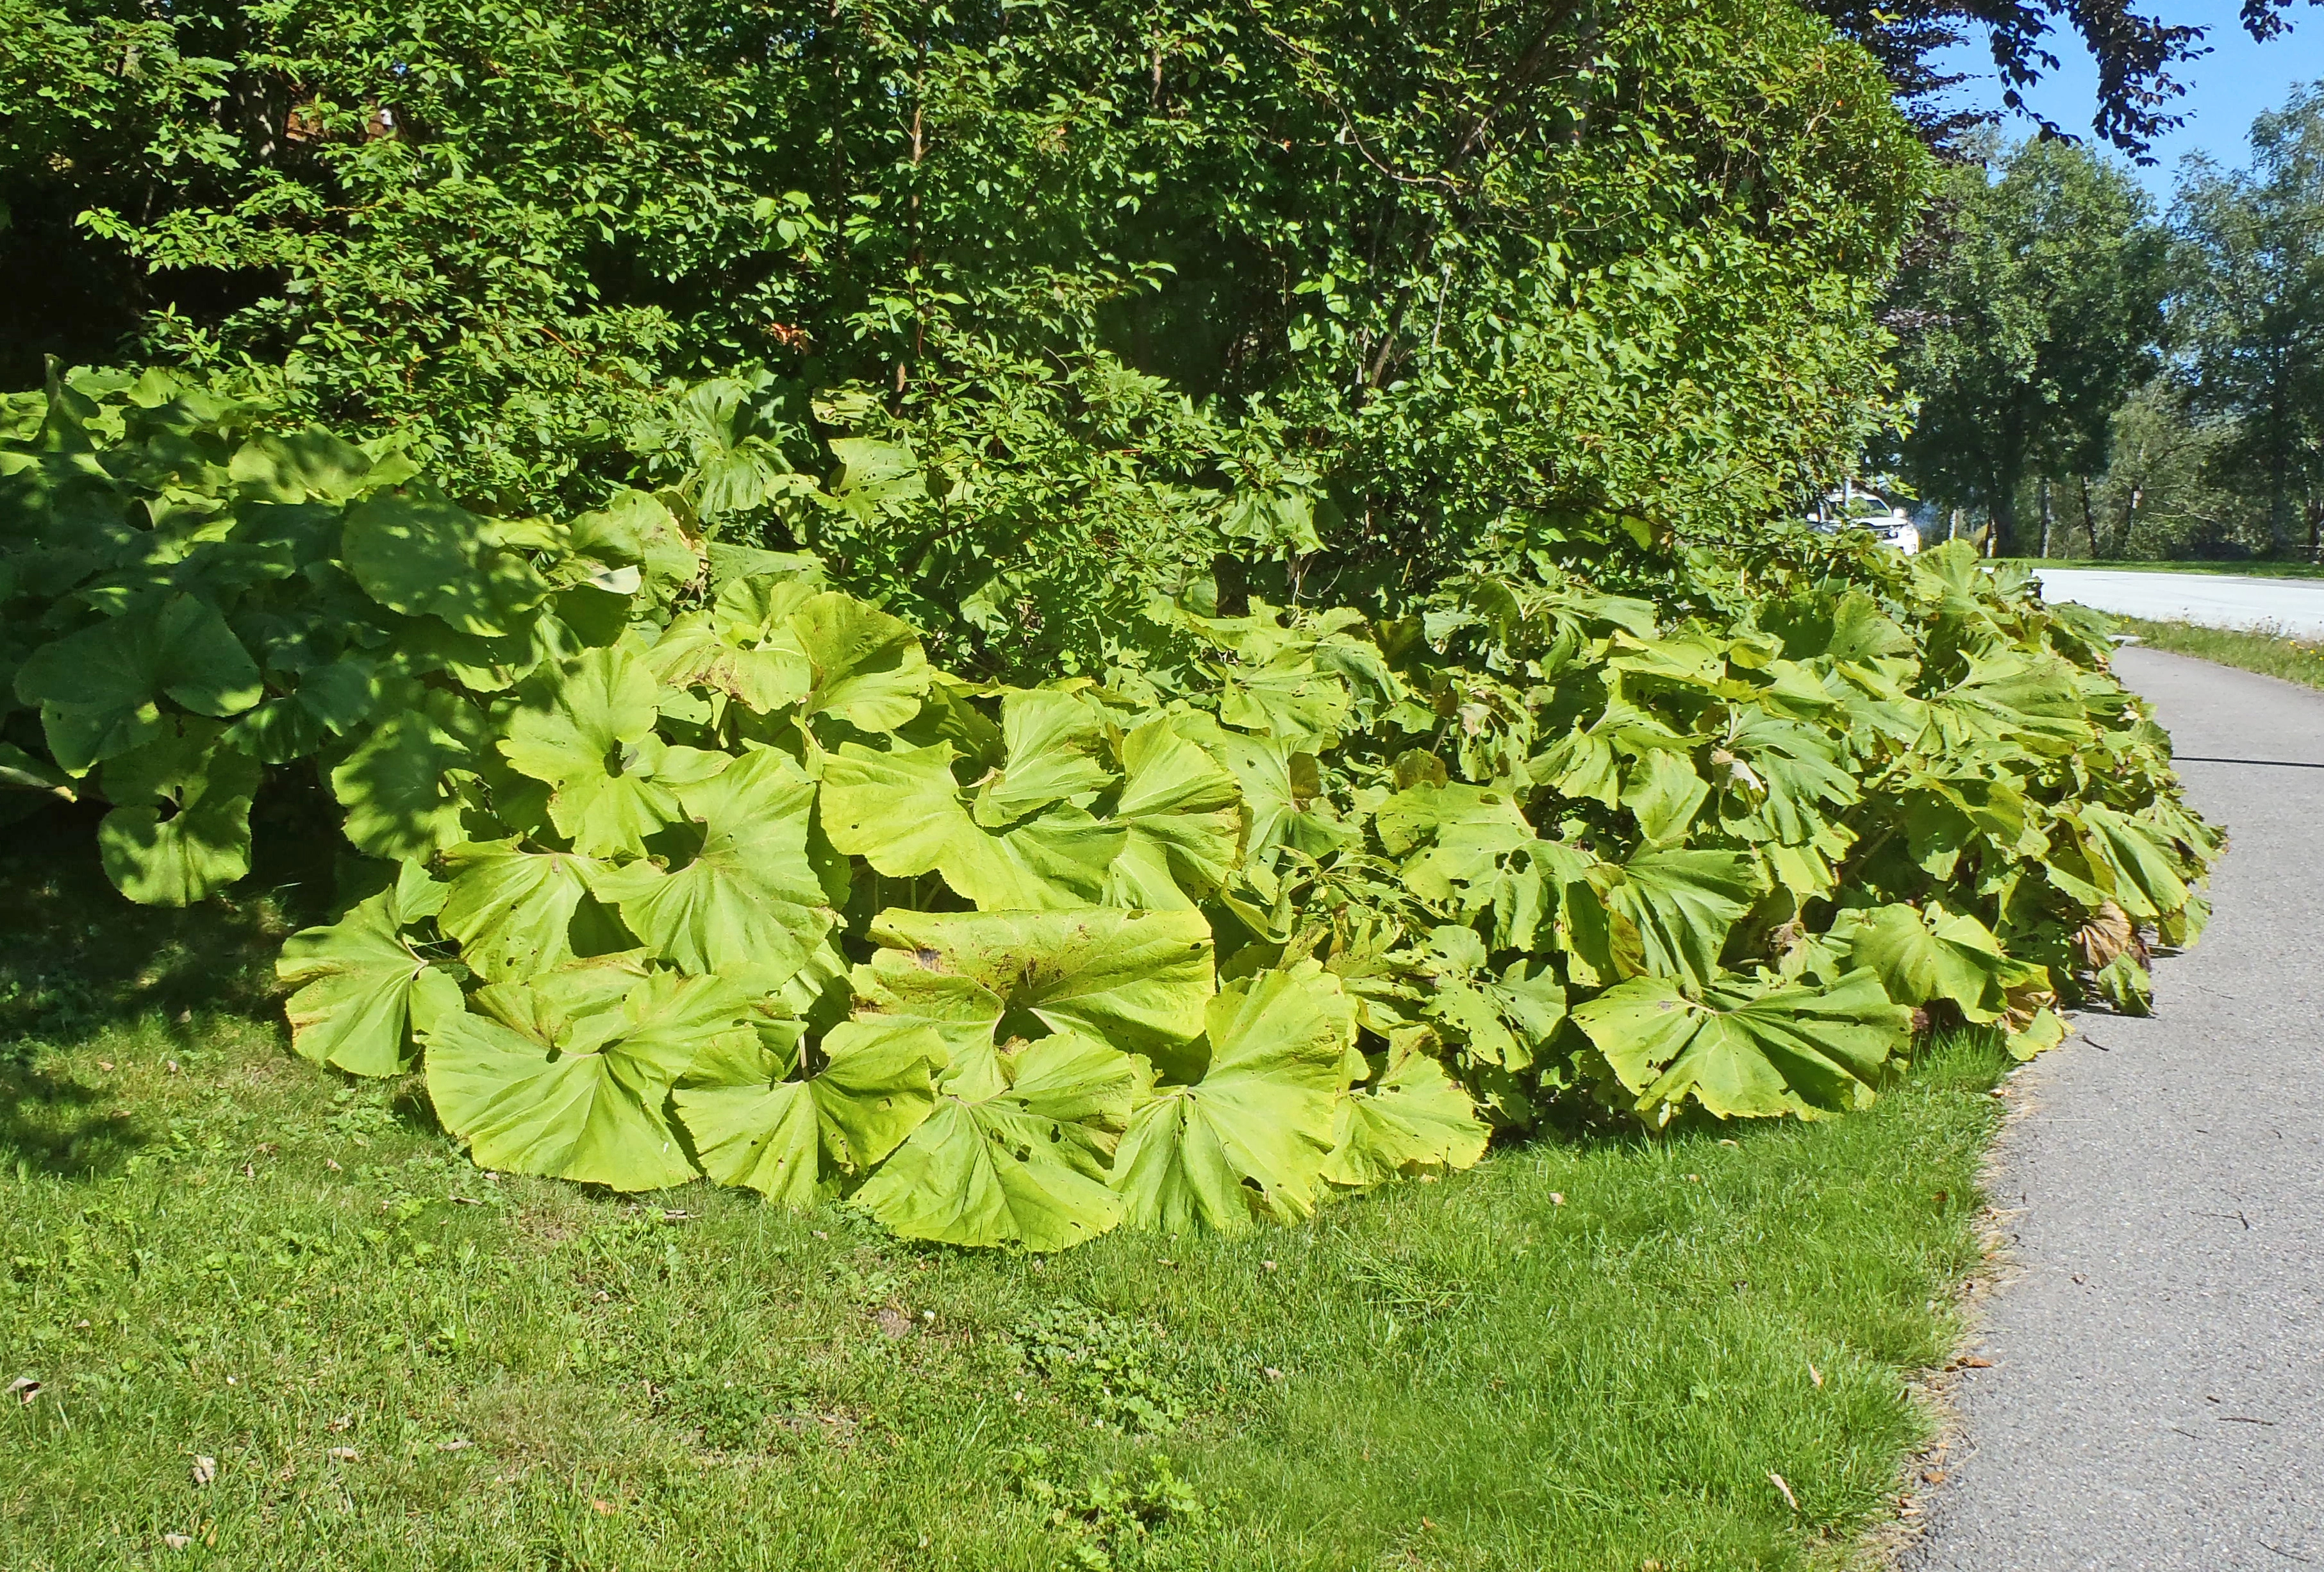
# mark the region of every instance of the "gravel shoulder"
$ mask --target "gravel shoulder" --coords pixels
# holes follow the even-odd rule
[[[2324,927],[2324,693],[2154,651],[2122,650],[2117,672],[2158,706],[2194,801],[2234,837],[2214,883],[2215,921],[2191,952],[2159,963],[2153,1019],[2083,1014],[2077,1035],[2017,1077],[2025,1106],[2001,1139],[1993,1197],[2017,1274],[1991,1302],[1978,1351],[1991,1366],[1965,1370],[1956,1393],[1964,1430],[1943,1483],[1924,1498],[1929,1529],[1901,1558],[1908,1572],[2029,1572],[2324,1567],[2324,981],[2316,958]]]

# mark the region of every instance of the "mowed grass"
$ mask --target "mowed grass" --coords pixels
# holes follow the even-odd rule
[[[2179,622],[2162,622],[2119,616],[2115,619],[2123,631],[2135,633],[2146,647],[2194,657],[2278,678],[2324,689],[2324,645],[2266,632],[2211,628]]]
[[[2300,578],[2324,578],[2324,565],[2301,562],[2260,560],[2139,560],[2024,557],[2006,559],[2030,569],[2054,568],[2058,569],[2219,575],[2236,577]]]
[[[1498,1151],[1475,1171],[1327,1207],[1309,1224],[1231,1239],[1118,1234],[1047,1259],[910,1246],[833,1207],[798,1216],[706,1186],[639,1199],[474,1169],[432,1122],[420,1085],[348,1081],[290,1057],[268,998],[266,955],[299,892],[179,914],[136,911],[108,897],[66,835],[0,861],[0,1382],[38,1382],[0,1401],[0,1566],[17,1572],[94,1568],[1780,1568],[1848,1564],[1862,1529],[1893,1507],[1900,1464],[1927,1429],[1907,1376],[1944,1359],[1957,1334],[1947,1289],[1978,1261],[1976,1170],[1997,1118],[1997,1050],[1975,1038],[1941,1044],[1869,1114],[1830,1123],[1533,1143]]]

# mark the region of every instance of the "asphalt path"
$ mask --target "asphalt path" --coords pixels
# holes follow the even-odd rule
[[[2045,568],[2035,570],[2045,599],[2054,602],[2072,601],[2107,612],[2159,621],[2180,621],[2222,628],[2272,629],[2299,638],[2324,638],[2324,580],[2204,574]]]
[[[2234,837],[2214,880],[2215,920],[2190,952],[2158,961],[2153,1017],[2080,1016],[2077,1034],[2018,1076],[1992,1188],[2019,1274],[1989,1301],[1979,1351],[1991,1366],[1964,1370],[1958,1391],[1965,1432],[1924,1501],[1929,1530],[1901,1558],[1913,1572],[2158,1572],[2324,1568],[2324,693],[2160,652],[2129,648],[2116,655],[2118,674],[2157,705],[2193,801]]]

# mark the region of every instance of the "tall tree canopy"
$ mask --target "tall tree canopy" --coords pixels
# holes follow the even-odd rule
[[[2158,364],[2167,242],[2144,194],[2126,175],[2076,144],[2035,139],[2015,149],[1992,170],[1974,163],[1949,171],[1934,228],[1899,275],[1893,310],[1904,335],[1899,370],[1920,407],[1900,458],[1905,472],[1932,501],[1982,510],[1997,524],[2004,550],[2017,546],[2019,493],[2025,481],[2103,468],[2114,412]]]
[[[2266,499],[2270,541],[2279,550],[2290,541],[2296,523],[2311,552],[2324,537],[2324,91],[2311,88],[2295,94],[2283,110],[2260,116],[2253,129],[2254,165],[2248,171],[2225,172],[2206,162],[2192,165],[2181,188],[2177,219],[2181,236],[2174,316],[2183,339],[2187,381],[2195,410],[2218,422],[2225,439],[2215,461]]]
[[[2023,91],[2059,67],[2060,32],[2070,29],[2098,69],[2093,130],[2114,147],[2144,160],[2153,139],[2182,123],[2172,106],[2184,88],[2173,72],[2208,51],[2208,29],[2149,15],[2129,0],[1809,0],[1812,7],[1878,58],[1923,133],[1948,141],[1984,117],[1949,106],[1940,96],[1964,78],[1932,63],[1932,56],[1980,36],[1987,42],[2001,80],[2005,107],[2035,119],[2048,136],[2061,129],[2033,111]],[[2264,41],[2287,32],[2294,0],[2243,0],[2240,21],[2251,36]]]

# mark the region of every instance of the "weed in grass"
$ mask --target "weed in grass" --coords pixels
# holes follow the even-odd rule
[[[1191,1484],[1177,1476],[1167,1456],[1153,1454],[1133,1466],[1089,1475],[1077,1485],[1061,1485],[1052,1475],[1063,1472],[1047,1447],[1030,1444],[1005,1453],[1002,1465],[1016,1491],[1045,1513],[1051,1527],[1069,1531],[1065,1565],[1083,1572],[1110,1572],[1206,1566],[1185,1556],[1183,1534],[1171,1538],[1171,1530],[1200,1527],[1209,1516],[1209,1508]]]
[[[1019,1322],[1012,1332],[1028,1367],[1066,1401],[1086,1409],[1093,1426],[1159,1435],[1174,1430],[1187,1418],[1191,1362],[1171,1343],[1167,1333],[1158,1323],[1137,1321],[1071,1301],[1039,1306]]]

